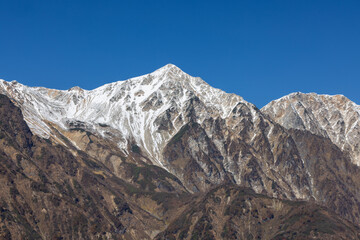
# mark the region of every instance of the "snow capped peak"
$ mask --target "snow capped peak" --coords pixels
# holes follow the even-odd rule
[[[185,78],[191,76],[189,75],[183,71],[178,67],[173,64],[168,64],[164,66],[147,75],[149,75],[155,78],[159,78],[159,80],[172,80],[177,79],[178,81],[177,77],[178,77],[183,80],[187,79]]]
[[[154,71],[153,73],[157,72],[161,72],[176,71],[183,71],[180,68],[173,64],[169,63],[170,64],[167,64],[164,66]]]
[[[93,133],[112,138],[118,143],[119,147],[126,150],[130,142],[135,143],[143,148],[152,159],[159,160],[161,149],[176,132],[189,121],[189,115],[196,114],[196,118],[199,123],[209,118],[226,118],[239,102],[245,102],[241,97],[234,94],[228,94],[219,89],[212,88],[199,77],[192,77],[173,64],[168,64],[151,73],[121,81],[106,84],[90,91],[84,90],[79,87],[74,87],[67,90],[57,90],[38,87],[29,87],[19,84],[11,84],[4,81],[0,83],[0,90],[15,100],[22,109],[26,120],[32,132],[42,137],[49,138],[54,134],[48,125],[49,121],[66,130],[71,130],[73,126],[80,122],[86,123],[87,129]]]
[[[78,86],[75,86],[71,88],[66,91],[70,91],[68,92],[74,91],[78,92],[85,91],[83,89]]]

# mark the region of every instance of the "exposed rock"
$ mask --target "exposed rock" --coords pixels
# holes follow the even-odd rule
[[[0,114],[1,118],[0,127],[0,180],[1,184],[0,201],[0,236],[6,239],[117,239],[149,239],[167,226],[164,222],[171,218],[171,210],[168,210],[172,204],[176,204],[180,207],[173,210],[178,210],[186,201],[179,202],[182,195],[187,194],[183,189],[179,180],[174,176],[162,169],[154,166],[137,166],[124,160],[121,167],[129,174],[121,179],[115,176],[104,164],[82,151],[77,151],[75,155],[64,147],[60,145],[54,145],[49,141],[32,135],[22,116],[20,109],[14,106],[7,97],[0,95]],[[148,208],[142,202],[152,201],[156,202],[156,208]]]
[[[0,82],[0,91],[12,98],[0,97],[0,152],[3,157],[4,184],[3,200],[9,211],[19,207],[26,221],[20,221],[20,231],[10,227],[15,221],[6,220],[1,235],[18,237],[32,233],[41,238],[47,238],[56,232],[64,238],[81,238],[92,233],[93,237],[136,239],[169,238],[245,238],[253,239],[268,236],[276,239],[295,238],[358,239],[359,228],[340,218],[345,218],[357,226],[360,220],[360,171],[356,161],[358,149],[358,106],[341,97],[294,94],[271,103],[261,110],[237,96],[211,87],[199,78],[191,77],[173,65],[168,65],[152,73],[125,81],[108,84],[91,91],[75,88],[65,91],[27,87],[18,83]],[[82,229],[73,229],[71,221],[78,219],[71,211],[80,214]],[[242,196],[253,199],[242,205]],[[21,197],[10,198],[11,192]],[[98,223],[93,233],[91,224]],[[259,215],[267,221],[258,221]],[[216,204],[219,199],[221,203],[217,209]],[[211,200],[211,207],[205,205]],[[184,220],[185,224],[175,225]]]
[[[288,129],[292,128],[302,130],[307,130],[319,136],[329,137],[340,149],[349,153],[353,162],[359,166],[360,164],[360,107],[344,96],[340,95],[320,95],[313,93],[308,94],[298,93],[294,93],[274,101],[262,108],[262,112],[269,115],[273,119],[281,125]]]
[[[156,239],[265,239],[359,239],[359,228],[354,226],[348,222],[342,220],[330,212],[312,203],[297,201],[293,202],[276,199],[263,195],[257,194],[248,188],[244,188],[228,185],[224,185],[214,189],[193,203],[177,218],[171,222],[165,231],[157,236]]]

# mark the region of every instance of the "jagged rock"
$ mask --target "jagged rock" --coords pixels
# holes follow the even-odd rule
[[[281,125],[288,129],[296,129],[309,131],[314,134],[325,137],[329,137],[333,143],[334,143],[342,150],[349,153],[353,162],[359,166],[360,164],[360,107],[344,96],[340,95],[320,95],[313,93],[308,94],[298,93],[294,93],[274,101],[262,108],[262,112],[268,115]]]

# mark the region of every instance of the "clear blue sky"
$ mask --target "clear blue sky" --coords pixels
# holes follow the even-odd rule
[[[173,63],[192,75],[201,77],[212,86],[241,95],[247,100],[261,107],[272,100],[295,91],[335,94],[341,93],[360,105],[360,1],[334,0],[299,0],[199,1],[194,0],[190,1],[158,1],[64,0],[60,1],[46,0],[0,0],[0,78],[10,81],[14,79],[26,85],[63,89],[67,89],[76,85],[86,89],[92,89],[106,83],[125,79],[150,72],[168,63]]]

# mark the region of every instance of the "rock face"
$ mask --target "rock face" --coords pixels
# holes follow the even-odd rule
[[[118,178],[100,162],[83,152],[78,151],[74,154],[61,145],[54,145],[50,142],[33,135],[24,121],[19,108],[15,107],[7,97],[0,95],[0,181],[1,185],[0,200],[0,239],[150,239],[166,227],[164,222],[172,212],[163,206],[161,201],[166,201],[167,206],[174,204],[180,208],[173,208],[179,210],[184,202],[179,203],[186,191],[182,190],[181,186],[176,178],[162,169],[150,166],[144,167],[134,165],[125,161],[124,166],[132,176],[128,177]]]
[[[266,239],[355,239],[359,238],[359,234],[358,229],[347,222],[344,222],[339,218],[330,214],[324,208],[320,208],[312,203],[298,201],[294,202],[281,200],[258,194],[249,189],[228,185],[222,185],[214,189],[187,208],[180,216],[170,223],[166,230],[157,236],[156,239]]]
[[[4,180],[6,192],[17,192],[16,196],[0,194],[3,200],[5,209],[15,217],[17,206],[27,209],[19,214],[26,217],[21,223],[22,230],[16,231],[11,226],[16,223],[4,217],[4,233],[14,234],[13,238],[26,235],[28,225],[41,239],[57,234],[66,238],[85,238],[90,235],[110,239],[195,238],[224,239],[247,238],[252,239],[269,237],[277,239],[287,238],[304,239],[322,236],[335,239],[344,238],[357,239],[359,230],[357,226],[360,220],[360,168],[352,163],[356,160],[357,142],[349,137],[360,138],[355,133],[359,109],[352,102],[340,103],[336,99],[320,104],[315,112],[310,107],[317,105],[310,101],[302,111],[295,111],[291,103],[273,102],[261,110],[237,96],[211,87],[199,78],[192,77],[170,64],[152,73],[124,81],[108,84],[90,91],[75,87],[66,91],[28,87],[16,82],[0,81],[0,92],[8,96],[0,97],[7,109],[0,110],[2,144],[0,149],[4,154],[4,168],[9,174]],[[83,217],[82,230],[74,229],[68,219],[76,217],[64,214],[60,216],[61,211],[66,212],[75,211]],[[323,109],[334,110],[345,123],[335,124],[334,113],[320,113]],[[342,145],[331,137],[344,132]],[[258,218],[271,214],[275,216],[268,221],[259,221]],[[58,199],[56,206],[49,200],[53,195]],[[325,126],[319,116],[325,116],[329,124]],[[51,216],[42,218],[43,207]],[[315,225],[322,221],[326,221],[326,227]],[[243,228],[250,223],[257,226],[252,228]],[[222,204],[216,205],[213,199],[219,199]],[[342,110],[335,111],[330,103]],[[200,202],[212,202],[208,207]],[[50,222],[51,228],[45,228],[46,222]],[[284,209],[272,208],[280,204]],[[177,224],[184,220],[186,224]],[[294,223],[288,227],[287,222]]]
[[[268,115],[278,123],[288,129],[292,129],[306,130],[317,135],[330,138],[332,142],[336,144],[341,150],[349,153],[353,162],[359,166],[360,164],[360,107],[344,96],[340,95],[331,96],[327,95],[320,95],[313,93],[308,94],[298,93],[294,93],[274,101],[262,108],[262,112]]]

